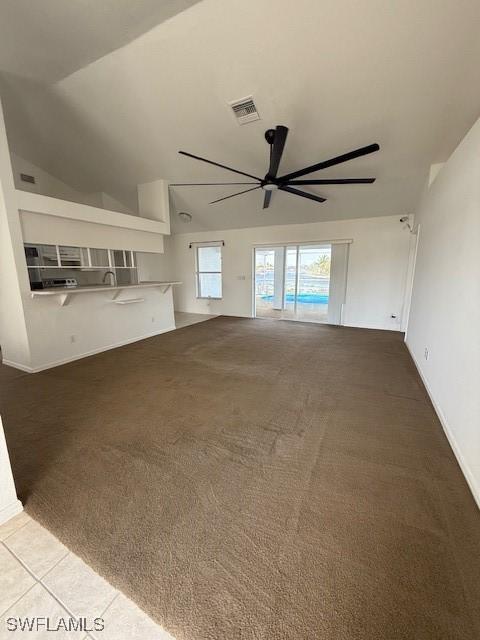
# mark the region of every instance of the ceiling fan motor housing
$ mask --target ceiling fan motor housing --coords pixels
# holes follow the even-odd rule
[[[265,138],[268,144],[272,145],[274,143],[275,135],[275,130],[273,129],[268,129],[265,133]]]
[[[261,185],[263,190],[268,191],[273,191],[278,189],[279,185],[274,182],[271,182],[266,179],[267,180],[262,181]]]

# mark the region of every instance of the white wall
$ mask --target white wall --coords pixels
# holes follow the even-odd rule
[[[138,215],[135,213],[124,204],[109,194],[101,191],[100,196],[101,205],[97,205],[105,209],[115,211],[132,215]],[[92,202],[93,206],[96,203]]]
[[[21,502],[17,499],[15,487],[11,469],[9,457],[3,430],[2,422],[0,416],[0,525],[8,520],[15,515],[22,511],[23,508]]]
[[[172,239],[169,235],[164,237],[164,253],[141,252],[137,252],[137,258],[138,276],[140,281],[151,281],[156,280],[163,281],[176,280],[176,276],[175,269],[172,258]]]
[[[15,190],[17,208],[23,213],[46,215],[58,218],[85,222],[130,230],[145,231],[158,237],[170,233],[170,226],[169,221],[147,219],[143,217],[131,215],[94,206],[89,206],[40,194],[31,193],[20,190]],[[163,214],[164,218],[169,218],[170,213],[168,200],[164,200],[166,210]]]
[[[67,306],[61,307],[56,303],[54,298],[42,298],[28,299],[26,306],[31,346],[31,361],[26,369],[35,371],[47,367],[52,366],[173,329],[175,325],[174,321],[172,292],[163,293],[156,289],[137,289],[121,294],[123,298],[142,297],[144,302],[127,305],[114,304],[111,292],[98,292],[73,296]]]
[[[480,504],[480,232],[480,119],[474,126],[438,174],[425,195],[417,217],[420,229],[407,338],[407,344],[414,358],[472,491]],[[428,359],[424,358],[428,348]]]
[[[35,371],[169,330],[174,328],[173,301],[171,290],[164,294],[158,289],[136,289],[134,294],[123,292],[120,297],[142,297],[144,301],[130,305],[119,305],[112,302],[112,292],[97,292],[73,296],[67,306],[60,306],[55,297],[32,299],[23,246],[24,241],[47,243],[163,252],[163,235],[158,223],[91,208],[41,195],[29,194],[15,189],[11,162],[0,103],[0,336],[3,362],[27,371]],[[45,202],[57,215],[43,215],[28,208],[20,214],[19,201],[34,205]],[[75,216],[77,212],[81,219],[66,218],[67,213]]]
[[[139,216],[152,220],[158,220],[167,225],[165,233],[170,234],[170,217],[169,213],[170,209],[169,186],[168,180],[158,179],[152,182],[137,185],[138,203],[138,210]]]
[[[128,207],[109,194],[104,192],[95,192],[89,193],[76,190],[44,170],[14,153],[11,151],[10,155],[15,187],[20,190],[49,196],[65,200],[102,208],[109,210],[136,215]],[[20,177],[21,173],[34,176],[35,180],[34,184],[22,181]]]
[[[252,284],[253,246],[260,243],[305,242],[351,239],[346,304],[343,323],[352,326],[400,330],[406,284],[411,236],[401,225],[397,216],[352,220],[251,228],[245,229],[174,235],[172,239],[175,278],[184,283],[175,290],[176,309],[181,311],[246,316],[252,316]],[[194,250],[187,247],[191,241],[224,240],[223,254],[223,299],[219,301],[197,300],[196,296],[194,270]]]
[[[101,193],[93,194],[81,193],[37,166],[12,152],[10,155],[15,187],[21,190],[50,196],[75,202],[96,206],[102,206]],[[35,184],[22,181],[20,177],[20,173],[35,176]]]
[[[28,331],[24,307],[24,293],[29,287],[28,277],[25,260],[20,222],[17,208],[16,195],[11,167],[2,109],[0,104],[0,338],[3,358],[8,357],[15,361],[28,362],[30,352]]]
[[[69,305],[60,307],[54,298],[31,298],[28,286],[23,291],[23,302],[30,344],[30,360],[17,362],[4,353],[6,362],[27,370],[38,370],[165,331],[174,329],[173,299],[171,290],[164,294],[158,289],[142,289],[123,293],[122,297],[141,297],[145,301],[129,305],[119,305],[114,303],[110,292],[98,292],[71,297]],[[164,243],[163,235],[26,212],[20,212],[24,242],[60,244],[106,248],[149,249],[158,253],[138,253],[139,276],[141,280],[166,280],[166,261],[162,254]]]
[[[137,251],[163,252],[163,243],[164,239],[162,235],[138,230],[127,229],[104,224],[94,224],[87,222],[34,213],[21,210],[20,217],[24,242],[51,244],[59,244],[90,247],[94,248],[129,249]]]

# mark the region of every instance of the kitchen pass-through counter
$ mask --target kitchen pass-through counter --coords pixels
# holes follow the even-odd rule
[[[160,289],[162,293],[166,293],[172,286],[182,284],[178,281],[146,281],[135,284],[123,285],[104,285],[82,286],[57,287],[31,291],[31,298],[42,297],[55,297],[61,306],[67,305],[72,295],[101,292],[110,292],[113,294],[111,300],[117,304],[128,304],[141,302],[145,299],[139,297],[131,298],[119,298],[120,294],[124,291],[130,290],[150,288],[156,288]]]

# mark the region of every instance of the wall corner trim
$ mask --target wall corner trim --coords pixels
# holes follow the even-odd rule
[[[406,341],[404,342],[423,383],[431,402],[449,443],[476,503],[480,510],[480,488],[477,484],[475,479],[460,450],[454,436],[442,411],[432,392],[426,379],[423,374],[416,358]]]
[[[23,506],[20,500],[16,500],[0,510],[0,525],[4,524],[9,520],[23,511]]]

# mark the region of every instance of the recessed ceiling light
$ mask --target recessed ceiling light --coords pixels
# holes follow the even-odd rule
[[[192,216],[190,213],[186,212],[179,212],[178,215],[182,222],[187,223],[191,222],[192,218]]]

